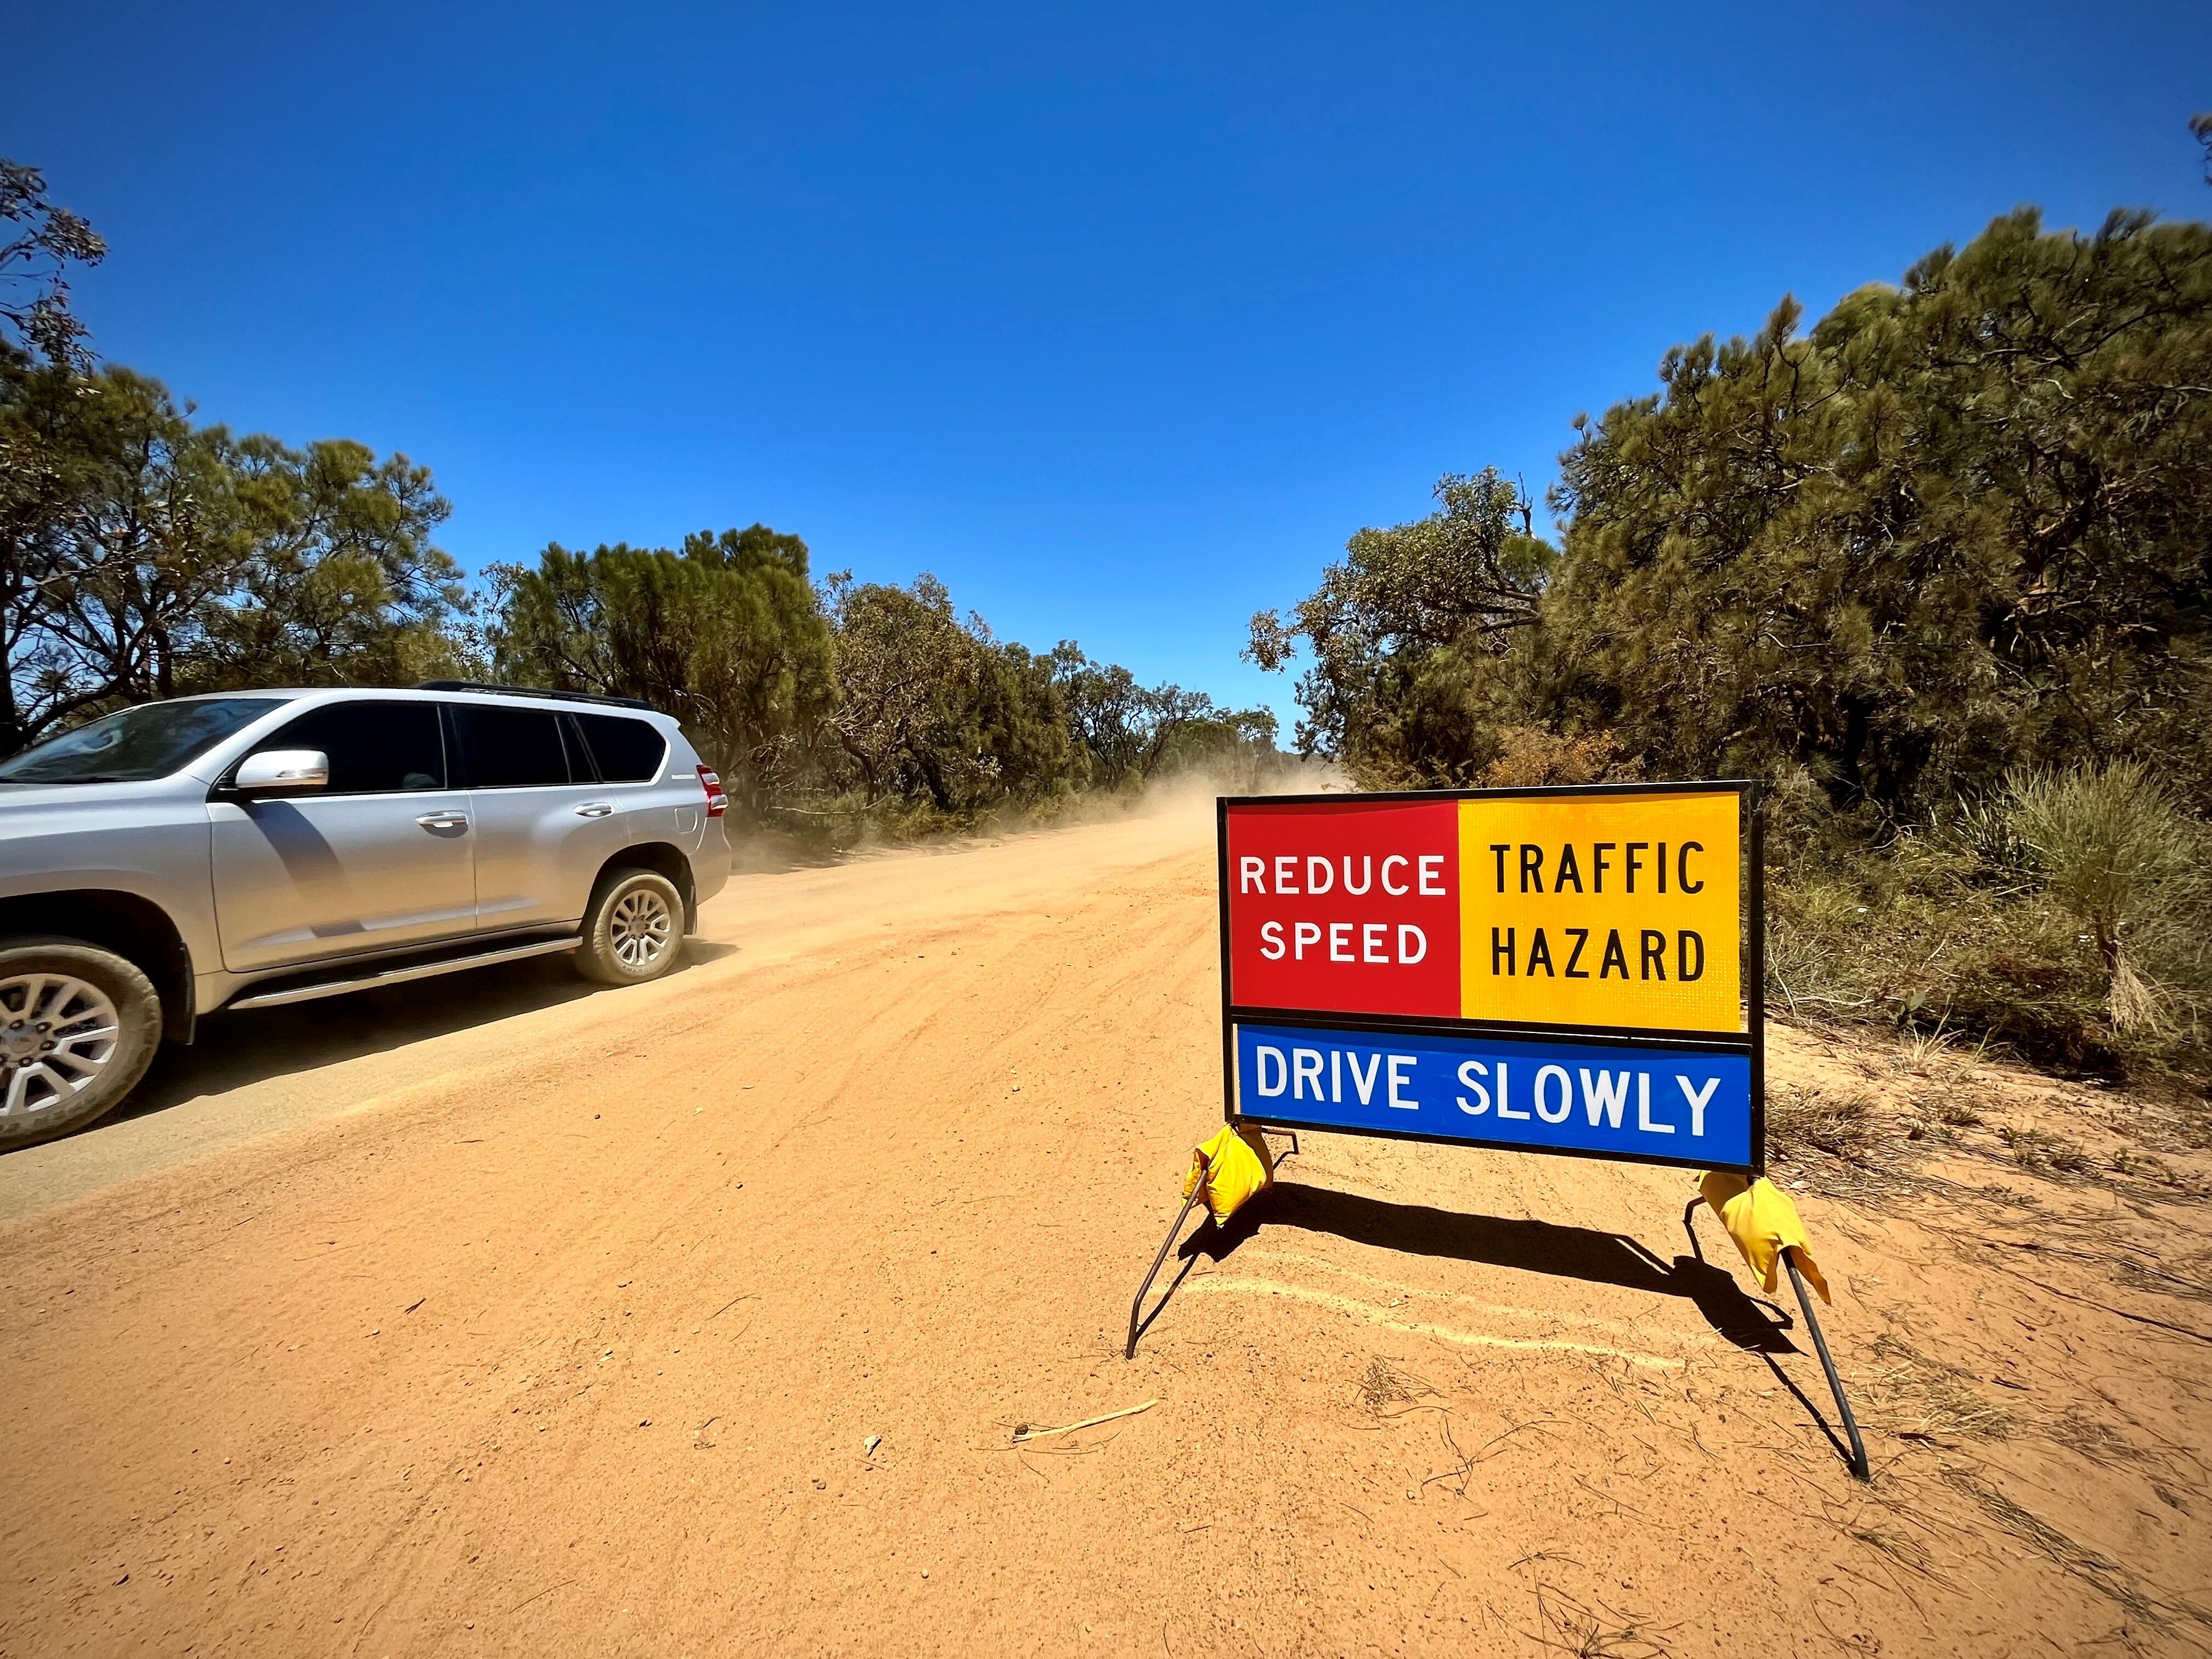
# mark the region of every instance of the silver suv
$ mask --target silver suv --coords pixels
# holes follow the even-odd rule
[[[701,903],[727,880],[726,796],[671,718],[637,702],[432,681],[414,690],[275,690],[195,697],[139,706],[95,721],[0,763],[0,1149],[71,1132],[110,1111],[140,1079],[161,1038],[189,1042],[199,1014],[280,1005],[544,953],[568,951],[586,975],[614,985],[650,981],[673,967]]]

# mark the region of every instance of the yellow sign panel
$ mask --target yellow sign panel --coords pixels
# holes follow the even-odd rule
[[[1741,822],[1737,793],[1683,793],[1462,799],[1459,805],[1463,1018],[1712,1032],[1742,1030]]]

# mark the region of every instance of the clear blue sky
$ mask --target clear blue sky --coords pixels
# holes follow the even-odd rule
[[[1574,415],[1644,391],[1669,343],[1753,328],[1785,290],[1818,311],[2023,201],[2085,227],[2119,204],[2201,217],[2212,205],[2185,119],[2212,103],[2212,5],[1765,5],[1036,7],[185,7],[18,2],[9,7],[0,152],[45,167],[56,198],[90,216],[113,250],[78,294],[104,354],[163,379],[209,417],[290,440],[347,434],[429,464],[456,507],[444,542],[471,568],[560,542],[668,544],[690,529],[764,521],[809,540],[817,568],[899,581],[933,570],[1004,636],[1045,647],[1065,635],[1139,672],[1288,708],[1288,687],[1236,661],[1249,612],[1297,599],[1355,527],[1419,515],[1437,474],[1492,464],[1544,487]]]

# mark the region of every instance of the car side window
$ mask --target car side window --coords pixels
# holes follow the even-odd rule
[[[258,745],[258,750],[291,749],[322,750],[328,757],[331,776],[325,794],[389,793],[436,790],[447,787],[447,769],[436,705],[429,702],[354,702],[327,706],[302,715]]]
[[[447,707],[459,738],[463,782],[471,788],[531,787],[568,784],[574,781],[590,781],[587,774],[572,772],[556,712],[456,702]]]
[[[586,738],[601,780],[607,782],[646,782],[659,777],[668,745],[661,732],[647,721],[624,716],[577,713],[573,717]]]

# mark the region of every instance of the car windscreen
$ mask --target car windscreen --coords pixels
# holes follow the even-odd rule
[[[289,698],[257,696],[182,700],[143,705],[96,720],[0,763],[0,783],[63,784],[144,781],[170,775]]]

